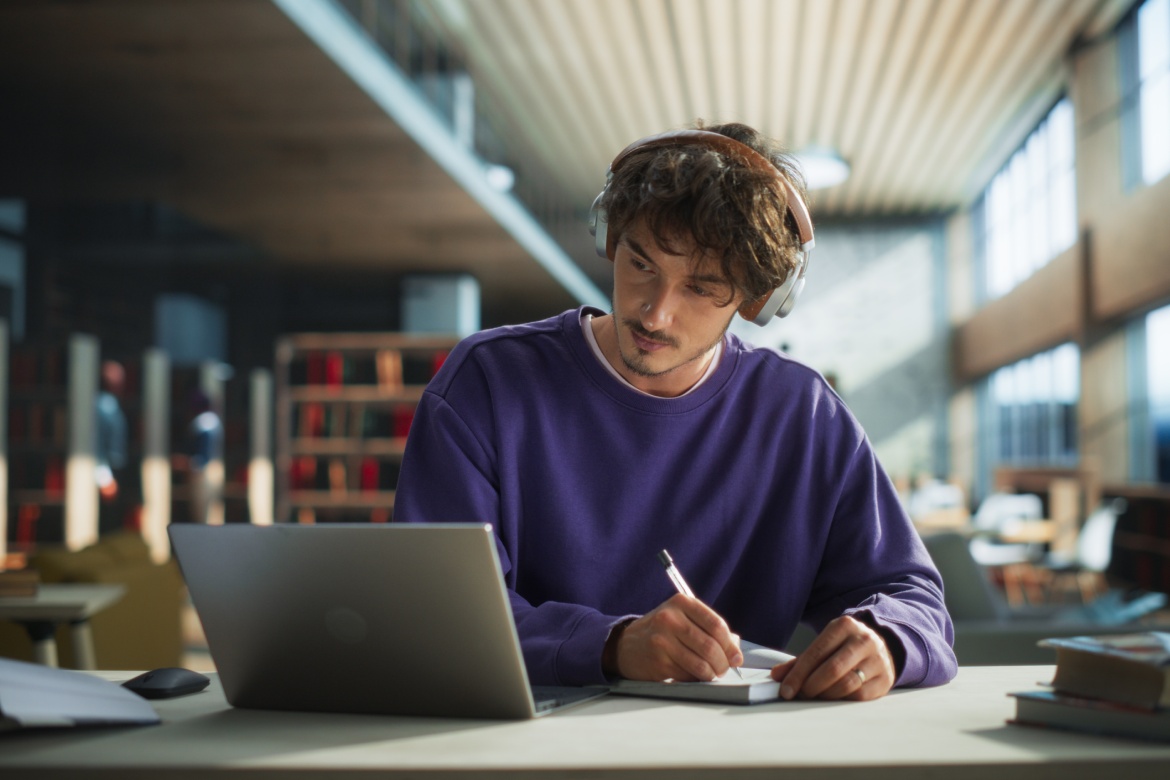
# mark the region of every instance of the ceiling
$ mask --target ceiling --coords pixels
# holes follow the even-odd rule
[[[795,151],[814,144],[833,148],[852,165],[854,175],[843,184],[815,194],[814,216],[852,217],[945,211],[968,204],[1005,157],[1061,94],[1067,54],[1076,40],[1105,32],[1132,4],[1132,0],[531,0],[442,0],[433,5],[447,33],[460,42],[477,83],[502,105],[512,133],[524,139],[579,202],[587,202],[600,186],[609,160],[630,141],[666,129],[684,127],[696,119],[746,122]]]
[[[609,159],[630,140],[695,120],[743,120],[795,149],[814,143],[834,147],[852,164],[855,173],[845,184],[814,194],[814,219],[946,212],[968,202],[1059,93],[1073,42],[1107,31],[1134,0],[436,0],[416,4],[467,63],[479,96],[514,147],[534,162],[582,216],[602,182]],[[386,271],[465,270],[478,275],[487,301],[543,300],[555,308],[573,303],[561,286],[270,0],[0,0],[0,196],[42,201],[159,199],[215,229],[259,247],[268,264]],[[566,249],[594,279],[605,274],[585,239]]]
[[[394,273],[416,271],[469,271],[478,276],[485,304],[524,312],[525,301],[540,300],[559,310],[574,304],[571,296],[277,7],[266,0],[44,0],[33,3],[0,1],[0,198],[17,197],[40,203],[161,201],[220,233],[245,240],[263,253],[259,259],[225,255],[234,272],[279,267],[342,273]],[[119,254],[136,263],[153,254],[168,262],[175,254],[120,243],[103,235],[90,246],[60,248],[87,257],[106,259]],[[208,253],[195,246],[182,255],[206,261]]]

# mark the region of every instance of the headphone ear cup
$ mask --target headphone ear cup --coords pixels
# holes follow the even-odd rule
[[[608,226],[607,215],[600,205],[606,192],[604,188],[595,199],[591,207],[589,215],[589,231],[595,238],[595,250],[599,256],[612,260],[608,246]]]
[[[796,281],[790,292],[782,303],[777,311],[775,317],[783,318],[789,315],[795,306],[797,300],[805,285],[805,279],[802,275]]]
[[[805,286],[804,261],[803,259],[781,286],[765,296],[749,303],[742,304],[738,311],[743,318],[757,325],[766,326],[773,316],[780,318],[788,316],[794,308],[796,301]]]

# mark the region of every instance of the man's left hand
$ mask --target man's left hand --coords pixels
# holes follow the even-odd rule
[[[793,698],[831,700],[845,699],[858,701],[878,699],[890,691],[896,680],[895,663],[886,642],[876,631],[860,621],[848,616],[843,616],[831,621],[806,650],[795,658],[773,668],[772,677],[781,683],[781,696],[786,699]]]

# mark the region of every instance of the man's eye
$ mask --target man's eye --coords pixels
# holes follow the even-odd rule
[[[631,258],[630,262],[635,269],[641,271],[649,270],[649,266],[647,264],[636,258]]]
[[[691,289],[693,293],[701,297],[709,297],[712,293],[706,288],[692,285]]]

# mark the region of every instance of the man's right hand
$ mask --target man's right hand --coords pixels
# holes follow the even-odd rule
[[[652,611],[628,624],[618,637],[615,656],[618,675],[626,679],[660,681],[670,678],[681,681],[710,681],[727,672],[729,668],[744,663],[737,636],[732,634],[723,618],[698,599],[679,594],[672,597]]]

